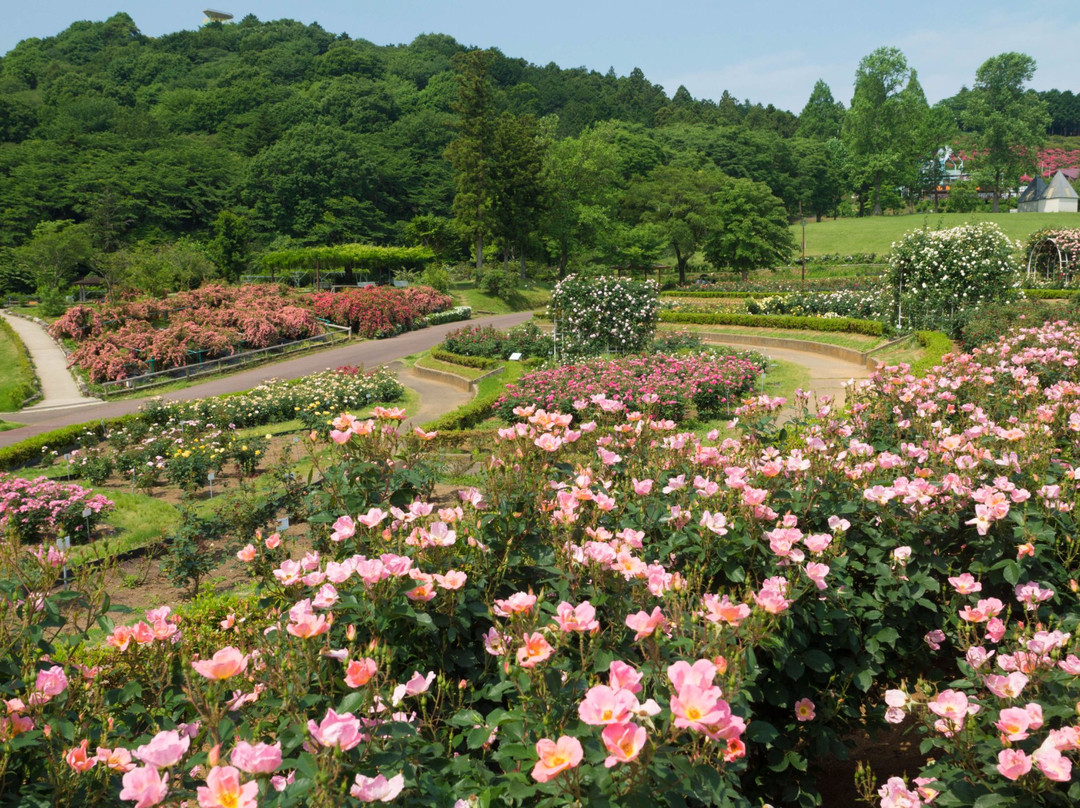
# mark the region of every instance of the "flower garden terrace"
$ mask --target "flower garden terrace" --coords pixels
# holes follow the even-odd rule
[[[937,763],[918,783],[894,778],[881,787],[882,805],[918,805],[938,790],[942,803],[971,804],[989,793],[1023,804],[1067,803],[1079,746],[1074,544],[1080,411],[1079,331],[1052,324],[946,360],[923,380],[889,367],[849,394],[850,412],[806,408],[775,444],[763,439],[779,401],[756,397],[735,413],[748,430],[737,438],[689,433],[645,401],[636,413],[598,396],[571,413],[520,407],[514,428],[502,430],[480,484],[441,504],[415,494],[392,457],[377,455],[383,429],[339,419],[334,440],[322,439],[339,462],[309,515],[316,546],[301,554],[290,535],[253,536],[239,551],[259,585],[256,596],[176,623],[161,609],[127,629],[111,627],[107,643],[57,654],[28,635],[1,637],[21,663],[10,671],[4,737],[22,740],[0,748],[7,777],[31,789],[58,783],[63,796],[160,801],[210,793],[245,794],[265,805],[503,801],[509,804],[684,803],[725,805],[812,804],[815,781],[799,773],[863,721],[896,709],[932,716],[925,724]],[[4,608],[32,624],[49,616],[13,599]],[[46,592],[55,568],[36,560],[34,592]]]

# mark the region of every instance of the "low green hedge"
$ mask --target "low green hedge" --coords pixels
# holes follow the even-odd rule
[[[434,347],[430,352],[431,358],[440,361],[472,368],[481,369],[492,369],[503,364],[502,360],[485,357],[463,355],[439,349]]]
[[[27,465],[42,459],[42,448],[49,447],[59,450],[66,450],[76,445],[80,437],[88,431],[93,432],[99,439],[103,439],[107,430],[115,426],[119,426],[136,417],[137,413],[100,421],[71,425],[34,436],[8,447],[0,448],[0,470],[9,470]]]
[[[791,293],[786,291],[764,292],[703,290],[689,290],[685,291],[675,290],[666,290],[661,292],[662,297],[709,298],[762,298],[787,295]]]
[[[1026,297],[1033,299],[1066,299],[1074,297],[1080,294],[1080,289],[1024,289],[1023,292]]]
[[[923,358],[912,364],[911,371],[914,376],[924,376],[930,369],[939,364],[945,354],[955,351],[956,347],[952,340],[944,333],[933,331],[918,331],[915,336],[919,343],[927,350]]]
[[[734,313],[692,313],[660,311],[660,322],[685,324],[742,326],[749,327],[853,333],[874,336],[884,336],[886,332],[885,325],[878,321],[839,317],[833,318],[781,315],[754,315]]]
[[[472,308],[468,306],[459,306],[447,310],[426,315],[425,320],[428,325],[438,325],[453,322],[465,321],[471,319],[472,313]]]

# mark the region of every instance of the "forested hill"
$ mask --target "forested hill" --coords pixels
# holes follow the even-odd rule
[[[349,240],[384,241],[400,238],[400,224],[421,213],[449,215],[453,192],[451,169],[443,153],[453,134],[456,85],[450,58],[466,48],[447,35],[422,35],[407,46],[380,46],[288,20],[262,22],[250,15],[236,24],[213,24],[152,39],[141,34],[128,14],[118,14],[103,22],[77,22],[55,37],[24,40],[0,60],[0,245],[24,243],[38,222],[68,219],[88,224],[100,249],[135,239],[203,235],[222,209],[245,209],[260,241],[286,236],[312,242]],[[642,129],[680,122],[748,126],[769,143],[751,142],[756,151],[795,131],[794,114],[725,97],[720,103],[694,101],[683,89],[671,101],[638,70],[625,77],[551,65],[540,67],[499,54],[492,69],[500,110],[550,118],[555,139],[574,135],[599,122],[618,121],[616,138],[644,141],[627,159],[647,161],[628,170],[648,170],[657,159],[655,140],[639,137]]]

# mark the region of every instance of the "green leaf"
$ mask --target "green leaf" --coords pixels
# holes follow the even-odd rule
[[[807,667],[816,672],[822,673],[830,671],[835,667],[832,658],[824,652],[817,649],[809,649],[803,655],[803,660]]]
[[[973,808],[996,808],[996,806],[1013,805],[1016,801],[1012,798],[1001,794],[989,793],[981,796],[975,801]]]
[[[780,734],[774,725],[766,721],[753,720],[748,723],[746,733],[748,742],[760,744],[769,744],[778,738]]]

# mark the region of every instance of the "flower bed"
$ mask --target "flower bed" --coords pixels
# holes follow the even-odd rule
[[[475,326],[458,329],[447,334],[441,346],[441,350],[460,355],[505,360],[515,353],[519,353],[524,357],[548,357],[552,355],[553,343],[552,338],[540,330],[534,323],[529,322],[507,331],[501,331],[491,326]]]
[[[1077,711],[1080,681],[1076,578],[1080,459],[1080,328],[1052,324],[949,359],[919,380],[905,367],[886,368],[850,394],[847,413],[823,398],[778,433],[768,428],[781,401],[760,396],[739,409],[740,438],[699,437],[664,419],[630,414],[604,396],[577,415],[524,406],[500,436],[481,485],[440,506],[418,495],[414,476],[424,452],[402,447],[393,410],[369,420],[339,416],[328,446],[339,462],[317,470],[324,482],[309,494],[306,515],[316,549],[298,551],[287,535],[251,535],[236,553],[258,583],[258,598],[215,609],[202,604],[180,623],[163,607],[133,626],[111,627],[105,643],[54,653],[37,627],[61,616],[54,600],[0,598],[0,646],[13,649],[0,662],[9,697],[3,730],[18,741],[0,746],[4,792],[78,802],[196,800],[198,795],[271,806],[386,801],[473,804],[814,804],[809,760],[843,750],[842,738],[865,723],[918,715],[934,765],[913,782],[886,771],[864,790],[884,807],[938,805],[1067,805],[1080,787]],[[49,592],[56,570],[24,553],[23,584],[32,592]],[[76,612],[73,596],[66,616],[90,626],[95,611]],[[8,565],[2,586],[15,591]]]
[[[230,355],[242,349],[257,349],[323,333],[324,329],[300,297],[282,286],[254,285],[236,287],[209,285],[162,300],[145,299],[99,306],[79,305],[71,308],[49,328],[53,337],[73,339],[77,344],[68,361],[84,370],[93,382],[110,381]]]
[[[451,297],[428,287],[410,287],[403,289],[383,285],[333,292],[317,292],[310,295],[310,302],[317,316],[339,325],[350,327],[357,335],[367,338],[382,338],[426,325],[425,316],[451,308],[453,302]]]
[[[655,413],[662,417],[681,421],[689,417],[691,405],[699,417],[709,419],[738,403],[741,398],[752,391],[761,368],[746,359],[702,353],[697,355],[678,356],[665,354],[640,355],[613,360],[600,359],[527,374],[508,387],[498,402],[497,411],[504,420],[512,421],[515,408],[529,405],[565,412],[585,409],[597,399],[609,400],[621,408]]]
[[[753,315],[776,315],[815,316],[832,318],[841,317],[869,320],[888,320],[891,304],[887,290],[882,286],[861,291],[846,290],[831,292],[795,292],[783,295],[747,300],[746,311]]]
[[[87,524],[91,531],[115,507],[112,501],[78,485],[60,483],[44,477],[28,480],[0,473],[0,533],[7,534],[23,543],[51,542],[60,537],[69,536],[74,544],[87,541]],[[85,509],[91,510],[89,517],[82,516]]]
[[[366,373],[354,367],[343,367],[310,375],[294,381],[272,380],[241,394],[186,401],[151,400],[142,408],[143,417],[151,423],[161,424],[171,420],[196,420],[220,425],[229,424],[241,428],[300,418],[308,429],[326,425],[326,420],[346,410],[359,410],[375,401],[390,402],[400,398],[405,390],[394,373],[382,366]]]

